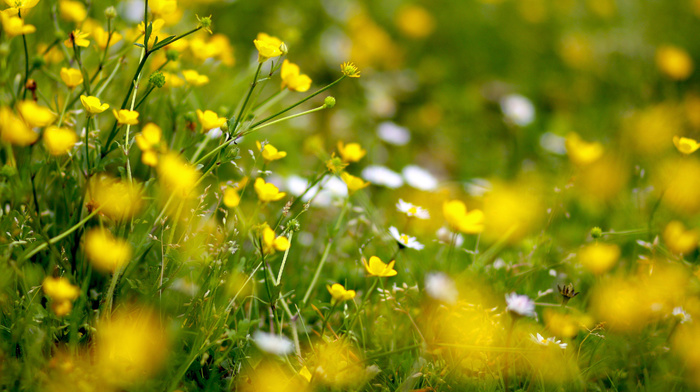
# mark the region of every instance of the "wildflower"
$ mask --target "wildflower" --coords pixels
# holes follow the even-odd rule
[[[423,208],[424,207],[417,206],[399,199],[396,207],[398,211],[406,214],[407,216],[425,220],[430,218],[429,211]]]
[[[80,98],[81,102],[88,113],[93,114],[98,114],[103,112],[109,108],[109,105],[106,103],[102,104],[99,98],[93,96],[89,96],[81,95]]]
[[[262,151],[262,156],[264,160],[268,163],[272,161],[282,159],[288,154],[284,151],[279,151],[272,144],[266,143],[263,147],[259,141],[256,141],[257,148]]]
[[[328,290],[332,297],[332,303],[334,304],[346,301],[351,300],[355,297],[356,293],[354,290],[346,290],[343,285],[338,283],[334,283],[336,284],[326,286]]]
[[[43,291],[52,301],[52,309],[57,316],[61,317],[69,314],[72,309],[72,302],[79,297],[80,293],[79,287],[72,285],[67,278],[59,277],[46,277],[42,284]]]
[[[177,0],[149,0],[149,8],[152,13],[158,15],[169,14],[173,13],[177,11]]]
[[[694,230],[687,230],[681,221],[672,221],[667,224],[662,236],[668,248],[675,254],[680,254],[684,255],[690,253],[696,249],[700,240],[700,231],[696,229]]]
[[[687,52],[683,49],[675,46],[667,45],[658,47],[655,56],[656,64],[660,71],[670,78],[677,81],[688,79],[693,72],[694,68],[693,60]]]
[[[253,340],[258,348],[265,352],[281,356],[289,354],[293,352],[294,346],[291,340],[284,336],[265,332],[257,330],[253,335]]]
[[[424,8],[417,5],[405,5],[399,11],[396,20],[397,25],[403,34],[412,38],[424,38],[431,34],[435,26],[435,21],[431,14]]]
[[[25,100],[19,102],[17,106],[18,111],[29,127],[45,127],[53,123],[56,119],[56,114],[46,107],[41,106],[32,100]]]
[[[159,175],[159,180],[165,188],[183,198],[189,197],[199,180],[200,174],[195,168],[183,161],[181,157],[174,153],[169,153],[161,157],[158,164],[157,171]]]
[[[673,142],[676,147],[678,151],[686,155],[692,154],[694,152],[700,147],[700,143],[693,139],[683,137],[673,136]]]
[[[59,12],[61,18],[70,22],[79,23],[83,22],[87,17],[87,11],[83,3],[78,1],[68,0],[59,0]]]
[[[137,111],[122,109],[118,111],[113,109],[113,114],[117,120],[119,125],[134,125],[138,124],[139,113]]]
[[[679,323],[682,324],[687,323],[692,321],[692,316],[686,312],[683,308],[679,306],[680,307],[675,307],[672,312],[673,316],[678,319]]]
[[[162,137],[162,131],[160,127],[153,123],[148,123],[143,127],[141,132],[134,137],[137,145],[142,152],[142,162],[148,166],[155,167],[158,162],[158,152]]]
[[[113,31],[110,38],[109,32],[100,27],[96,27],[92,32],[93,37],[99,48],[103,50],[107,48],[108,42],[110,47],[115,44],[122,40],[123,36],[117,31]]]
[[[101,228],[91,229],[86,235],[85,240],[85,253],[95,269],[107,273],[113,273],[129,262],[131,258],[132,252],[131,247],[127,241],[113,236],[108,230]]]
[[[333,108],[336,104],[336,99],[332,96],[328,96],[324,98],[324,103],[323,107],[326,108]]]
[[[500,100],[501,109],[507,121],[516,125],[524,127],[531,124],[535,118],[535,108],[531,101],[527,98],[521,95],[516,94],[512,94],[506,96]]]
[[[344,162],[356,162],[362,159],[366,155],[366,151],[357,143],[349,143],[348,145],[344,145],[342,141],[338,141],[338,150]]]
[[[359,78],[360,76],[360,72],[353,62],[349,62],[343,62],[340,67],[343,74],[348,77],[355,78]]]
[[[84,80],[82,72],[80,70],[72,68],[68,68],[62,67],[60,74],[61,78],[68,88],[72,89],[77,86],[83,83]]]
[[[199,74],[196,70],[183,70],[182,73],[184,77],[186,82],[191,85],[196,87],[201,86],[206,84],[210,82],[208,76]]]
[[[200,27],[204,30],[208,32],[210,33],[208,34],[213,34],[211,27],[212,24],[211,15],[207,17],[199,17],[197,14],[196,17],[199,23],[198,22],[198,27]]]
[[[338,174],[342,173],[344,169],[348,166],[348,163],[343,162],[342,160],[333,153],[331,157],[331,158],[326,161],[326,166],[328,170],[334,174]]]
[[[217,113],[210,110],[206,110],[203,112],[197,108],[196,113],[203,130],[206,133],[212,129],[221,127],[228,120],[224,117],[219,117]]]
[[[358,177],[351,175],[346,172],[341,172],[341,178],[345,183],[347,185],[348,191],[351,194],[370,185],[370,183],[364,181]]]
[[[405,234],[400,233],[397,228],[392,226],[388,229],[391,235],[398,243],[401,248],[409,248],[417,250],[422,250],[424,247],[424,245],[418,242],[415,237],[412,237]]]
[[[132,217],[139,211],[142,205],[141,194],[141,189],[137,184],[116,179],[104,174],[93,176],[88,189],[89,199],[93,204],[100,208],[101,213],[115,220],[121,220]]]
[[[393,269],[395,263],[394,259],[386,265],[378,256],[371,256],[368,263],[363,257],[363,263],[367,271],[370,276],[385,277],[389,277],[397,275],[397,271]]]
[[[362,171],[362,177],[373,184],[383,186],[391,189],[395,189],[403,186],[403,178],[399,174],[384,166],[376,165],[372,165],[365,167]]]
[[[277,57],[283,55],[283,49],[285,49],[284,43],[279,39],[277,37],[271,36],[265,33],[259,33],[254,41],[254,45],[258,51],[258,62],[262,63],[266,61],[270,58]]]
[[[70,33],[69,37],[64,42],[65,46],[72,47],[74,45],[78,47],[89,47],[90,41],[86,38],[91,34],[82,32],[78,28]]]
[[[563,299],[563,303],[566,305],[570,299],[581,293],[579,292],[575,292],[574,287],[572,283],[568,283],[570,284],[562,286],[557,285],[558,290],[561,295],[562,295]]]
[[[32,25],[25,24],[23,19],[15,15],[12,15],[8,12],[0,12],[0,17],[5,34],[10,38],[20,35],[31,34],[36,31],[36,27]]]
[[[276,251],[285,251],[289,248],[290,244],[288,239],[284,236],[276,236],[274,230],[270,228],[267,224],[264,224],[262,230],[262,240],[263,252],[266,254],[272,254]]]
[[[449,225],[454,231],[458,231],[469,234],[478,234],[484,230],[484,213],[480,210],[473,210],[468,212],[465,204],[462,201],[454,200],[443,203],[443,213]]]
[[[530,334],[531,340],[536,343],[543,346],[547,347],[551,345],[556,345],[560,347],[562,349],[566,349],[568,345],[567,343],[562,343],[561,340],[558,340],[554,337],[546,338],[545,340],[541,334],[537,333],[537,335]]]
[[[535,305],[533,301],[526,295],[519,295],[514,292],[506,295],[506,311],[522,316],[526,316],[533,317],[536,315],[535,310]]]
[[[38,4],[39,0],[5,0],[6,4],[13,9],[18,10],[23,10],[32,8]]]
[[[426,275],[425,280],[425,289],[429,296],[437,300],[452,304],[456,302],[459,294],[454,281],[447,275],[441,272],[434,272]]]
[[[64,128],[60,128],[55,126],[50,126],[44,130],[43,137],[44,144],[51,155],[58,156],[68,153],[76,143],[78,139],[76,133],[72,130]]]
[[[587,142],[581,139],[579,135],[573,132],[569,133],[565,141],[565,146],[570,160],[577,165],[587,165],[599,159],[603,155],[604,151],[602,144],[595,142]]]
[[[266,183],[264,179],[257,177],[254,184],[254,188],[257,194],[260,201],[265,203],[267,202],[276,201],[280,200],[286,196],[286,192],[280,192],[278,188],[274,184]]]
[[[241,198],[236,189],[231,187],[227,187],[224,191],[223,200],[224,205],[230,208],[237,207],[240,203]]]
[[[416,165],[407,165],[402,170],[402,174],[408,185],[414,188],[425,191],[432,191],[438,188],[438,180],[428,171]]]
[[[593,243],[581,249],[578,254],[578,261],[586,268],[594,274],[601,274],[606,272],[612,268],[620,257],[620,250],[618,246],[614,244]]]
[[[165,86],[175,88],[183,86],[186,83],[183,79],[176,75],[172,74],[168,72],[164,72],[162,73],[165,78]]]
[[[18,117],[14,114],[10,108],[6,107],[0,107],[0,139],[7,143],[20,146],[26,146],[34,143],[38,139],[39,134],[35,132],[29,127]]]
[[[312,81],[306,74],[300,74],[300,69],[298,65],[292,63],[285,59],[281,68],[280,74],[282,81],[281,89],[287,88],[292,91],[303,92],[307,91],[310,88]]]
[[[390,144],[398,146],[402,146],[407,144],[411,141],[411,136],[410,131],[406,128],[398,125],[392,122],[387,121],[380,124],[377,129],[377,134],[380,139]]]

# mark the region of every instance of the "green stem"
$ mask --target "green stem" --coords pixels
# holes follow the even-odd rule
[[[25,58],[25,76],[24,81],[21,87],[23,89],[22,98],[23,99],[27,98],[26,97],[27,88],[26,85],[28,81],[30,71],[29,68],[29,59],[27,42],[25,34],[22,34],[23,43]],[[22,16],[18,14],[20,17]]]
[[[263,63],[259,63],[257,68],[252,82],[242,105],[240,109],[238,114],[234,120],[234,123],[231,132],[235,134],[237,130],[237,126],[241,123],[241,119],[243,115],[248,103],[253,91],[257,85],[259,76]]]
[[[64,232],[46,242],[45,242],[28,252],[27,254],[20,258],[20,260],[25,260],[31,257],[40,251],[44,249],[50,244],[52,245],[56,243],[72,233],[81,227],[87,222],[94,216],[98,213],[100,208],[97,208],[90,214],[70,228]]]
[[[249,134],[256,130],[258,130],[266,127],[272,125],[285,121],[309,114],[326,109],[328,107],[324,104],[316,108],[292,115],[287,116],[274,121],[269,122],[265,124],[252,128],[250,128],[238,136],[244,136]]]

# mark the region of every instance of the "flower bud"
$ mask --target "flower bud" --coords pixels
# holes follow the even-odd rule
[[[46,63],[46,62],[43,56],[39,55],[38,55],[32,58],[32,67],[35,68],[39,68],[43,67]]]
[[[596,227],[592,228],[590,233],[592,238],[595,239],[602,237],[602,229],[599,227]]]
[[[288,48],[284,42],[283,41],[279,48],[282,53],[283,56],[287,54],[288,52]]]
[[[107,8],[106,8],[104,12],[105,17],[108,19],[112,19],[116,17],[117,16],[117,12],[115,8],[116,7],[111,6]]]
[[[171,62],[177,61],[180,55],[179,52],[173,49],[170,49],[166,51],[166,59]]]
[[[327,96],[324,101],[324,106],[327,108],[332,108],[334,107],[336,103],[336,99],[332,96]]]
[[[165,77],[162,72],[156,72],[152,74],[151,74],[149,78],[149,84],[152,84],[159,88],[162,88],[166,82]]]

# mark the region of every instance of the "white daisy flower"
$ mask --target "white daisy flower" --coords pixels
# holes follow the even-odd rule
[[[411,139],[411,135],[409,130],[394,123],[389,121],[387,121],[378,125],[377,134],[380,139],[386,142],[397,146],[401,146],[405,145],[409,143]]]
[[[672,315],[678,319],[681,324],[682,324],[693,321],[691,315],[686,312],[682,307],[675,307],[672,312]]]
[[[557,345],[562,349],[566,349],[568,345],[567,343],[562,343],[561,340],[558,340],[554,337],[550,337],[545,339],[541,334],[537,333],[537,335],[530,334],[531,339],[536,343],[543,346]]]
[[[444,244],[450,245],[453,240],[454,235],[454,246],[459,249],[463,245],[464,237],[460,234],[456,234],[448,228],[444,226],[437,230],[436,235],[438,241]]]
[[[412,237],[405,234],[401,234],[398,229],[393,226],[389,228],[390,235],[398,242],[400,246],[417,250],[422,250],[424,247],[424,245],[418,242],[415,237]]]
[[[416,165],[409,165],[403,168],[402,173],[405,180],[408,185],[419,190],[430,191],[437,189],[438,185],[438,180],[428,171]]]
[[[294,349],[294,346],[291,340],[284,336],[260,331],[256,331],[253,335],[253,340],[260,350],[271,354],[280,355],[286,355],[292,353]]]
[[[452,304],[456,302],[458,298],[458,291],[454,282],[449,276],[441,272],[434,272],[425,276],[425,289],[429,296],[437,300]]]
[[[374,185],[383,186],[392,189],[400,188],[404,183],[402,177],[397,173],[386,167],[377,165],[371,165],[364,168],[361,174],[362,178],[370,182]]]
[[[501,109],[507,121],[515,124],[519,126],[526,126],[532,123],[535,118],[535,108],[531,101],[527,98],[518,94],[511,94],[501,98],[500,103]]]
[[[535,306],[534,302],[526,295],[519,295],[513,292],[505,296],[507,305],[506,310],[524,316],[528,316],[533,317],[536,315],[535,310]]]
[[[414,205],[411,203],[406,202],[400,199],[396,205],[397,210],[405,214],[410,217],[415,217],[421,219],[430,219],[429,211],[419,206]]]

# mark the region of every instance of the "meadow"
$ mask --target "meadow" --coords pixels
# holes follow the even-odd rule
[[[694,65],[700,53],[700,1],[578,0],[325,0],[319,1],[183,0],[3,0],[0,17],[0,391],[275,391],[679,391],[700,389],[700,143],[700,79]]]

